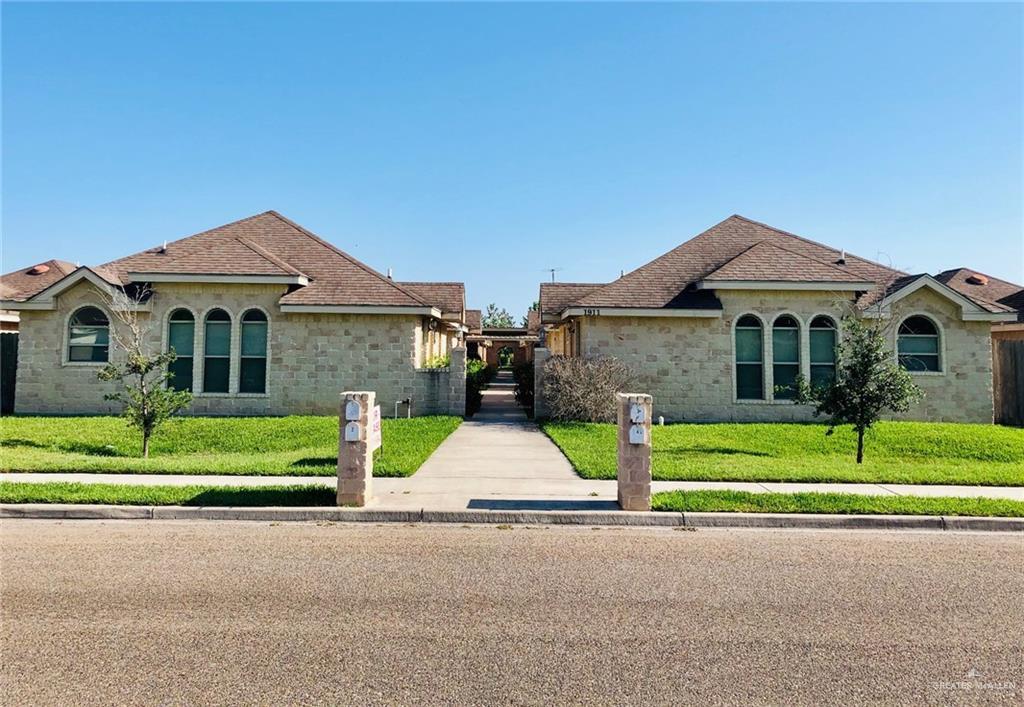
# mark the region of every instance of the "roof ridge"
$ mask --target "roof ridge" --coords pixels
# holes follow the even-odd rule
[[[237,220],[170,241],[166,241],[166,245],[169,246],[219,230],[240,224],[275,212],[271,211],[268,211],[248,216]],[[100,267],[114,266],[122,261],[129,259],[148,252],[152,248],[146,248],[139,251],[105,263],[101,264]]]
[[[234,239],[255,253],[269,262],[292,274],[309,278],[308,276],[275,254],[247,238],[239,236]]]
[[[311,239],[326,247],[330,250],[366,272],[377,277],[424,306],[434,306],[400,286],[393,280],[380,273],[332,244],[274,210],[270,210],[265,213],[273,216],[294,228]]]
[[[846,251],[843,249],[837,249],[825,244],[799,235],[744,216],[739,214],[734,214],[728,218],[736,218],[758,226],[766,228],[777,233],[797,239],[810,244],[830,250],[844,252],[847,257],[852,257],[863,262],[867,263],[898,273],[907,274],[900,270]],[[719,223],[724,223],[727,219]]]
[[[464,281],[396,281],[400,284],[409,285],[464,285]]]

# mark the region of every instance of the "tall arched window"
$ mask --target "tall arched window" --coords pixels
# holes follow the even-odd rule
[[[796,380],[800,373],[800,333],[799,324],[795,318],[789,315],[781,315],[775,319],[772,332],[773,340],[773,375],[775,388],[774,395],[775,399],[793,399],[796,394]]]
[[[747,400],[759,400],[764,399],[763,368],[762,328],[760,320],[751,315],[745,315],[738,320],[735,333],[736,377],[737,398]]]
[[[230,315],[222,309],[213,309],[207,315],[205,321],[205,332],[203,386],[203,393],[227,393],[229,389],[230,365],[231,320]]]
[[[169,366],[169,372],[173,375],[168,382],[168,387],[178,390],[192,391],[193,387],[193,369],[195,322],[193,314],[188,310],[179,308],[171,313],[168,332],[168,347],[176,352],[177,357]]]
[[[250,309],[243,314],[241,328],[241,352],[239,378],[239,393],[266,393],[267,357],[267,317],[263,311],[256,309]]]
[[[68,344],[68,361],[75,362],[107,362],[109,353],[109,321],[105,313],[97,307],[91,306],[85,306],[76,311],[69,321]]]
[[[835,377],[837,349],[838,343],[838,331],[834,320],[825,316],[818,316],[813,319],[810,325],[809,341],[810,347],[810,384],[814,387],[820,387],[828,385]]]
[[[941,367],[938,329],[934,322],[925,316],[917,315],[905,319],[901,324],[898,331],[898,357],[900,365],[906,370],[918,372],[925,371],[940,371]]]

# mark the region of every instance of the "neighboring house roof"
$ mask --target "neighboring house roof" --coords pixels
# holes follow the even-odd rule
[[[527,311],[527,332],[532,335],[539,334],[541,326],[541,320],[540,311],[532,309]]]
[[[479,334],[482,330],[482,310],[465,310],[465,323],[471,334]]]
[[[566,308],[592,292],[599,290],[605,286],[604,284],[586,283],[568,283],[556,282],[554,283],[541,283],[540,288],[539,306],[542,315],[557,315]]]
[[[458,315],[461,322],[465,308],[465,288],[463,283],[455,282],[399,282],[401,286],[424,301],[441,310],[444,315]]]
[[[935,278],[953,289],[975,300],[981,300],[1017,311],[1019,321],[1024,321],[1024,288],[1020,285],[996,278],[977,271],[964,268],[956,268],[939,273]]]
[[[546,316],[557,315],[569,308],[676,309],[721,309],[721,304],[713,293],[716,288],[723,289],[727,283],[758,289],[758,283],[775,283],[785,289],[816,285],[860,292],[856,304],[863,308],[891,298],[905,288],[927,284],[948,294],[952,291],[928,275],[928,283],[915,283],[920,278],[738,215],[733,215],[652,261],[606,285],[570,285],[553,290],[563,283],[541,284],[541,311]],[[999,314],[1007,312],[1005,307],[966,293],[959,292],[986,312]]]
[[[9,300],[20,301],[28,299],[76,270],[76,265],[66,261],[51,259],[33,266],[24,268],[7,273],[0,276],[0,298]]]
[[[297,307],[366,306],[436,308],[456,307],[451,312],[462,312],[455,302],[465,300],[462,283],[413,283],[414,287],[407,287],[392,280],[274,211],[268,211],[88,269],[99,278],[113,285],[124,286],[131,282],[187,281],[192,280],[273,282],[289,285],[289,291],[280,298],[280,305]]]

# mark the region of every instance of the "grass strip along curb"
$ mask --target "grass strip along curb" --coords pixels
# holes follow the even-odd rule
[[[726,490],[716,491],[695,490],[691,491],[670,491],[657,493],[652,496],[652,510],[671,512],[705,512],[799,514],[876,515],[968,516],[981,517],[1024,517],[1024,501],[983,498],[862,495],[839,493],[758,493]]]
[[[978,498],[883,496],[825,493],[754,493],[735,491],[673,491],[654,494],[652,501],[653,511],[691,513],[725,512],[736,513],[954,516],[1024,518],[1024,501]],[[333,507],[336,502],[335,490],[329,487],[307,485],[247,487],[210,486],[156,486],[62,482],[42,483],[0,482],[0,504],[86,504],[132,506],[272,507]],[[583,517],[595,513],[584,511]],[[611,514],[627,515],[614,510]]]

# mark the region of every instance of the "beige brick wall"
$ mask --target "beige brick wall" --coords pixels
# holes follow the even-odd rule
[[[189,413],[207,415],[337,414],[340,393],[346,390],[373,390],[386,415],[391,414],[395,400],[413,398],[413,414],[464,414],[464,370],[460,400],[458,375],[446,370],[421,370],[423,318],[416,315],[282,314],[277,304],[284,288],[274,285],[211,285],[162,283],[154,290],[152,314],[144,315],[150,323],[150,341],[155,350],[166,346],[167,319],[172,310],[183,305],[193,312],[197,321],[193,375],[197,392]],[[103,300],[88,283],[82,283],[61,294],[57,311],[27,311],[22,313],[16,404],[17,413],[76,414],[116,412],[102,395],[113,388],[95,379],[99,365],[66,363],[66,325],[72,312],[87,304],[103,306]],[[240,316],[249,307],[261,307],[268,315],[268,378],[266,394],[238,394]],[[202,381],[203,317],[212,307],[224,308],[232,317],[232,352],[229,394],[204,394],[199,390]]]
[[[809,325],[815,315],[828,314],[838,321],[846,308],[840,294],[811,292],[725,291],[719,293],[724,309],[723,318],[586,317],[579,328],[584,356],[609,355],[627,362],[640,377],[639,391],[653,394],[655,413],[671,421],[805,421],[814,419],[809,407],[772,399],[772,354],[770,328],[775,318],[782,313],[794,315],[801,324],[801,362],[804,375],[809,376]],[[992,422],[991,346],[986,322],[964,322],[959,319],[959,307],[924,289],[903,300],[891,325],[891,341],[895,348],[895,325],[898,320],[913,313],[927,313],[942,327],[943,374],[914,374],[915,381],[928,396],[905,417],[925,420],[975,422]],[[765,326],[763,353],[766,401],[737,401],[735,396],[733,325],[738,317],[747,313],[758,314]]]

